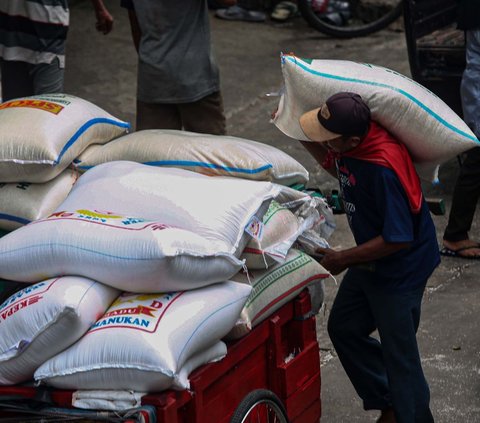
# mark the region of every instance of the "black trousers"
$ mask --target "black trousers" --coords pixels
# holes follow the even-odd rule
[[[478,200],[480,196],[480,147],[475,147],[467,152],[465,159],[461,167],[460,173],[457,179],[452,199],[452,205],[449,216],[449,220],[443,236],[446,241],[456,242],[468,239],[468,233],[471,228]]]
[[[420,319],[422,298],[426,282],[419,287],[405,292],[395,292],[385,289],[381,280],[376,280],[370,272],[352,268],[347,271],[340,286],[330,313],[328,324],[328,331],[339,358],[349,378],[361,399],[366,410],[373,409],[383,410],[390,406],[394,408],[397,423],[433,423],[434,420],[429,407],[430,391],[422,369],[416,334]],[[380,341],[370,335],[378,328]]]

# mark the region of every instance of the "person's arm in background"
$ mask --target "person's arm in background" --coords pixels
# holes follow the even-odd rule
[[[138,21],[134,6],[133,0],[121,0],[121,6],[127,9],[130,23],[131,31],[132,38],[137,52],[138,54],[140,42],[141,36],[141,30]]]
[[[106,8],[102,0],[91,0],[93,5],[97,21],[95,26],[98,31],[104,34],[108,34],[112,30],[113,26],[113,22],[114,20],[112,16]]]

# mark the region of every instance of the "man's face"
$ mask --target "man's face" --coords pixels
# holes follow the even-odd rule
[[[338,153],[343,153],[351,150],[357,146],[359,142],[358,137],[339,136],[339,137],[323,142],[323,143],[328,149]]]

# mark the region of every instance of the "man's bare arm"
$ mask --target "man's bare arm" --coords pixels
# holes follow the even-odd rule
[[[401,250],[409,247],[410,243],[390,243],[385,241],[381,235],[358,246],[348,249],[337,251],[332,249],[318,248],[316,253],[324,255],[319,263],[335,275],[352,266],[372,262],[395,253]]]

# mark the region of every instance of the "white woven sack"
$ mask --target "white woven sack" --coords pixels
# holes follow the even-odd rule
[[[67,169],[50,181],[41,184],[23,183],[0,183],[0,229],[10,231],[27,224],[30,222],[47,216],[55,210],[61,202],[63,202],[72,188],[78,176],[77,172],[71,169]]]
[[[141,398],[147,393],[128,390],[110,390],[102,389],[100,390],[78,390],[72,393],[72,406],[76,408],[98,410],[123,411],[141,406]],[[207,349],[196,354],[186,361],[180,370],[174,377],[173,383],[170,389],[181,390],[190,389],[189,374],[204,364],[219,361],[225,357],[227,353],[227,348],[224,342],[220,341]]]
[[[90,170],[81,176],[70,194],[58,210],[74,210],[83,209],[107,211],[159,221],[167,225],[191,231],[212,242],[218,251],[239,255],[247,240],[244,230],[255,216],[261,220],[269,204],[285,187],[267,182],[245,180],[240,178],[222,177],[210,177],[182,169],[154,167],[126,161],[120,161],[102,164]]]
[[[190,384],[189,377],[192,372],[201,366],[207,363],[217,362],[223,359],[227,354],[227,347],[225,343],[220,341],[202,352],[197,353],[188,360],[185,363],[175,376],[172,384],[171,389],[180,390],[190,389]]]
[[[125,133],[130,125],[114,117],[102,109],[87,101],[70,95],[62,94],[49,94],[13,100],[0,104],[0,182],[44,182],[52,179],[64,170],[90,144],[103,144]]]
[[[245,263],[248,269],[265,269],[275,264],[275,263],[284,261],[292,244],[303,230],[299,221],[292,211],[275,201],[272,201],[262,220],[263,228],[260,235],[256,238],[251,238],[242,253],[241,258],[245,260]]]
[[[308,181],[308,172],[300,163],[284,152],[275,147],[263,143],[231,136],[222,136],[203,134],[174,130],[144,130],[129,134],[102,146],[95,145],[88,148],[74,163],[79,170],[86,170],[99,164],[112,161],[125,160],[161,167],[175,167],[213,176],[231,176],[255,180],[270,181],[284,185],[291,185],[297,183],[304,183]]]
[[[321,105],[332,95],[341,91],[355,92],[362,96],[372,111],[372,118],[383,126],[406,145],[411,154],[420,176],[426,180],[437,181],[438,165],[465,151],[479,145],[478,139],[458,115],[439,98],[427,89],[403,75],[389,69],[369,64],[338,60],[306,60],[288,54],[281,58],[285,89],[273,120],[276,126],[287,135],[295,139],[309,141],[300,128],[299,119],[302,114]]]
[[[292,299],[305,288],[313,284],[320,285],[319,289],[315,289],[315,308],[319,308],[319,303],[323,300],[324,280],[330,276],[329,272],[322,267],[317,261],[299,250],[291,249],[284,264],[278,264],[267,270],[260,270],[249,272],[248,276],[242,272],[234,276],[232,280],[252,285],[253,289],[242,311],[239,319],[227,337],[229,339],[237,339],[249,333],[251,329],[269,317],[282,306]]]
[[[291,247],[296,243],[305,251],[315,250],[319,247],[329,247],[327,240],[331,235],[336,227],[332,211],[324,198],[314,197],[286,186],[270,205],[262,220],[262,226],[257,235],[252,237],[244,249],[240,258],[245,260],[246,267],[251,270],[267,269],[273,265],[284,262]]]
[[[35,371],[40,365],[77,341],[106,310],[119,294],[119,291],[94,281],[79,277],[67,276],[59,278],[47,280],[28,287],[16,293],[0,305],[0,385],[21,383],[32,378]]]
[[[124,294],[113,304],[107,312],[78,343],[45,363],[35,373],[36,380],[61,389],[125,389],[146,392],[166,390],[171,386],[176,376],[191,358],[213,346],[232,329],[251,290],[249,285],[229,281],[196,290],[156,295],[146,295]]]
[[[31,282],[47,277],[67,274],[87,277],[121,290],[148,293],[190,289],[225,280],[240,270],[242,262],[220,248],[218,244],[189,230],[167,225],[162,221],[150,221],[140,218],[104,213],[88,210],[79,210],[72,212],[57,212],[46,218],[33,222],[6,235],[0,239],[0,278],[17,281]]]

